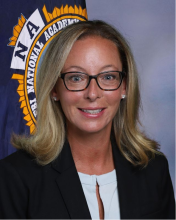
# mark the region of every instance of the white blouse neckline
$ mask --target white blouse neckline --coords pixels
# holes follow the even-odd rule
[[[115,169],[112,171],[104,174],[98,175],[92,175],[86,174],[79,172],[78,173],[80,177],[80,180],[82,184],[90,185],[94,185],[95,186],[97,181],[99,186],[101,186],[109,184],[117,181],[116,173]]]
[[[97,198],[96,193],[96,186],[98,182],[99,187],[99,191],[100,197],[102,201],[104,210],[104,219],[120,219],[120,211],[118,193],[116,170],[114,169],[113,171],[100,175],[92,175],[86,174],[79,172],[78,173],[80,180],[88,206],[91,216],[92,219],[100,219],[99,216],[99,210]]]

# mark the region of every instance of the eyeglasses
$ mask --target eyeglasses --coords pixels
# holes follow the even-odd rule
[[[94,79],[95,79],[99,88],[105,91],[110,91],[117,90],[120,86],[122,82],[124,77],[125,77],[125,73],[124,72],[116,71],[106,71],[108,72],[103,72],[96,75],[89,75],[85,73],[81,72],[70,72],[62,73],[60,77],[63,79],[65,86],[67,89],[67,90],[75,92],[85,90],[89,85],[91,80]]]

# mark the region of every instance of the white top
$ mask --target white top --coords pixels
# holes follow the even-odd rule
[[[100,197],[102,201],[104,209],[104,219],[120,219],[120,213],[119,202],[117,186],[117,181],[116,172],[114,169],[113,171],[102,175],[90,175],[78,172],[79,177],[82,185],[85,196],[89,209],[92,219],[100,219],[99,215],[99,211],[98,202],[96,194],[96,182],[98,183],[99,187],[99,191]]]

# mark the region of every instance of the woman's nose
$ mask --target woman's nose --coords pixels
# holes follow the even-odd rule
[[[96,79],[91,79],[90,83],[86,90],[85,91],[85,98],[91,100],[91,101],[95,101],[96,99],[101,97],[102,95],[102,91],[97,84]]]

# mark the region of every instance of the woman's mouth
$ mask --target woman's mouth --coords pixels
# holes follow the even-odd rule
[[[82,111],[86,113],[92,114],[96,114],[100,113],[103,109],[103,108],[94,110],[86,109],[79,109]]]

